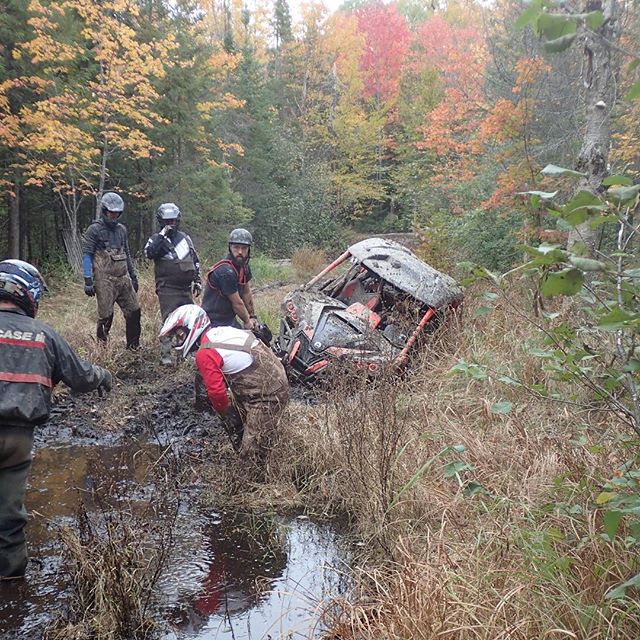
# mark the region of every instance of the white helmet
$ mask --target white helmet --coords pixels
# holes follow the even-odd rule
[[[160,333],[161,338],[167,336],[171,337],[173,347],[184,357],[191,351],[198,339],[210,325],[210,321],[207,314],[200,306],[193,304],[181,305],[169,315],[164,323]]]

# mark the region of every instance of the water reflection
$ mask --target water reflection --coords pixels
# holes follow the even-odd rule
[[[313,636],[314,609],[319,600],[344,591],[343,571],[348,554],[339,534],[329,526],[316,524],[302,518],[236,516],[226,513],[199,513],[184,507],[178,519],[170,565],[157,587],[164,607],[162,617],[172,630],[163,636],[166,640],[188,638],[201,640],[231,638],[235,640],[285,636],[293,638]],[[4,640],[40,640],[50,617],[64,608],[70,582],[64,571],[57,534],[60,525],[72,523],[81,500],[91,509],[89,502],[93,486],[121,485],[124,494],[144,499],[147,469],[155,458],[152,448],[129,443],[112,447],[99,446],[40,449],[35,455],[27,498],[30,517],[27,532],[31,561],[26,582],[0,583],[0,637]]]
[[[207,537],[201,551],[208,555],[207,563],[196,588],[197,592],[189,596],[182,596],[182,607],[172,615],[173,630],[166,638],[224,639],[247,640],[273,637],[304,638],[315,636],[316,608],[323,599],[343,592],[346,586],[345,565],[348,554],[335,530],[328,526],[316,524],[305,519],[273,517],[257,521],[234,520],[228,523],[223,520],[213,520],[218,524],[206,527]]]

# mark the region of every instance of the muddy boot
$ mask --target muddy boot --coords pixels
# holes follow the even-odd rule
[[[107,317],[102,319],[98,319],[96,335],[99,342],[106,343],[108,338],[109,333],[112,325],[113,319],[113,314]]]
[[[160,338],[160,364],[164,366],[172,366],[173,364],[172,351],[171,342],[165,338]]]
[[[126,315],[125,323],[126,343],[127,349],[133,350],[137,350],[140,348],[139,343],[141,332],[141,312],[139,308]]]

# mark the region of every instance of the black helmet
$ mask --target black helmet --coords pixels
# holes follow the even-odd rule
[[[35,318],[40,300],[47,287],[44,280],[37,269],[29,263],[15,259],[11,259],[0,262],[0,299],[7,299],[13,302],[25,311],[30,317]]]
[[[174,229],[178,228],[181,217],[181,212],[177,205],[169,201],[168,203],[164,203],[159,206],[156,212],[156,218],[160,227],[164,227],[169,221],[176,221]]]
[[[261,340],[267,347],[270,347],[273,336],[272,332],[266,323],[260,323],[256,328],[252,330],[255,336]]]
[[[107,211],[119,213],[121,215],[124,210],[124,201],[119,195],[114,192],[105,192],[101,199],[101,207],[103,214]]]
[[[228,244],[239,244],[251,246],[252,244],[252,236],[250,232],[243,228],[238,228],[231,231],[228,238]]]

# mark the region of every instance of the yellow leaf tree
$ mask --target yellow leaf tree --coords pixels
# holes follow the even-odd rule
[[[165,73],[164,60],[173,46],[173,40],[148,41],[143,38],[138,5],[132,0],[67,0],[52,2],[33,0],[28,7],[31,15],[29,22],[35,35],[17,50],[15,55],[28,57],[35,73],[0,86],[0,106],[6,125],[0,132],[3,143],[17,149],[22,172],[30,185],[49,185],[58,196],[68,221],[65,239],[71,263],[78,262],[78,208],[85,197],[96,197],[96,211],[108,178],[109,160],[115,153],[134,158],[145,158],[163,151],[149,140],[148,131],[161,120],[153,108],[157,95],[153,82]],[[17,85],[29,88],[35,94],[35,100],[11,112],[2,95]]]

